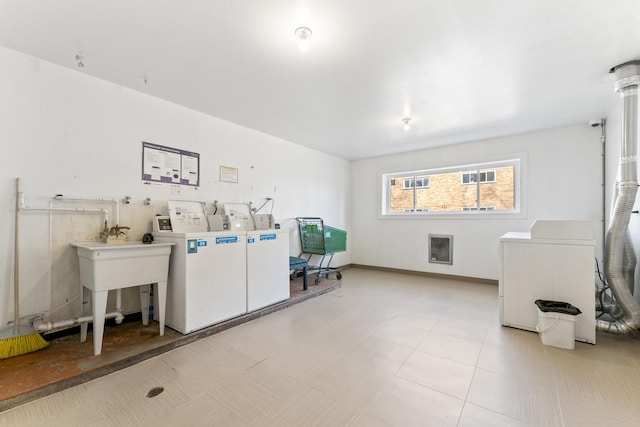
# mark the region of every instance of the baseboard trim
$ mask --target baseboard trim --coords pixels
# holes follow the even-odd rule
[[[498,281],[496,280],[472,277],[437,273],[393,268],[350,263],[352,264],[341,266],[342,269],[351,268],[356,268],[389,272],[406,274],[427,277],[463,281],[498,286]]]

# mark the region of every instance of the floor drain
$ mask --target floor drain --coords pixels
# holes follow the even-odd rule
[[[149,398],[155,397],[164,391],[164,387],[158,386],[160,387],[154,387],[147,392],[146,397]]]

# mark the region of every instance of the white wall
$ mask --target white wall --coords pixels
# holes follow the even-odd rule
[[[533,221],[538,219],[587,220],[592,221],[597,242],[597,254],[601,260],[602,179],[600,129],[583,125],[443,147],[408,153],[354,161],[351,169],[353,202],[352,233],[352,263],[359,264],[498,280],[498,238],[508,231],[528,231]],[[515,157],[519,153],[525,153],[524,182],[525,210],[523,214],[510,218],[491,219],[490,215],[482,218],[436,219],[427,216],[422,219],[380,219],[381,173],[426,168],[453,166]],[[431,234],[454,234],[453,265],[434,264],[427,261],[427,235]]]
[[[0,48],[0,139],[2,146],[0,163],[0,329],[4,329],[13,315],[13,235],[15,177],[21,177],[27,205],[48,206],[53,196],[59,194],[70,197],[123,199],[125,195],[132,196],[132,204],[121,207],[120,225],[132,226],[130,239],[139,239],[146,232],[152,215],[167,212],[166,201],[170,199],[260,203],[265,196],[275,199],[274,215],[283,228],[291,229],[291,255],[299,255],[299,242],[294,217],[299,216],[318,216],[334,227],[350,230],[350,166],[349,162],[142,94],[11,50]],[[21,312],[24,316],[54,310],[53,320],[79,315],[77,259],[67,244],[72,240],[96,239],[102,224],[98,215],[22,212],[21,217],[20,255],[21,273]],[[160,185],[145,185],[141,180],[141,140],[199,153],[201,161],[201,186],[198,190]],[[219,182],[219,167],[223,165],[239,168],[239,184]],[[140,311],[136,292],[128,292],[125,296],[125,312]],[[336,255],[334,265],[348,264],[351,258],[348,252]],[[151,206],[143,206],[143,199],[151,198]]]

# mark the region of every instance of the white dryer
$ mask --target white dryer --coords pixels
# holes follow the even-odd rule
[[[289,263],[289,235],[288,230],[276,229],[265,229],[263,230],[247,231],[246,240],[247,255],[246,262],[247,292],[247,311],[250,312],[290,298]]]

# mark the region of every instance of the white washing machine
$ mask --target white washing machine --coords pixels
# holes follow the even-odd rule
[[[250,312],[290,298],[289,263],[289,235],[288,230],[276,229],[262,229],[264,230],[247,231],[246,237],[247,241],[246,246],[247,250],[246,265],[247,291],[247,299],[246,310]]]
[[[246,233],[242,231],[233,231],[207,232],[206,220],[200,221],[202,206],[199,202],[170,202],[169,207],[170,217],[154,217],[154,241],[159,242],[175,243],[170,259],[165,319],[168,326],[182,333],[186,334],[246,313],[247,288],[246,283]]]
[[[247,294],[245,274],[246,262],[246,237],[244,231],[234,233],[220,232],[190,233],[154,233],[154,241],[162,243],[175,243],[170,260],[167,290],[166,324],[181,333],[186,334],[246,313],[246,300]]]

